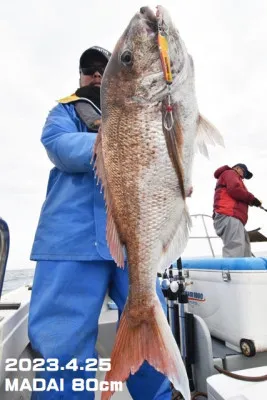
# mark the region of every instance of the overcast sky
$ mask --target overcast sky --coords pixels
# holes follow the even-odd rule
[[[84,50],[93,45],[99,45],[111,50],[133,15],[141,6],[148,5],[140,1],[90,1],[51,0],[41,1],[19,0],[3,1],[0,6],[0,83],[1,87],[0,150],[0,216],[8,222],[11,234],[11,244],[8,269],[35,267],[35,263],[28,261],[40,210],[44,199],[49,171],[52,167],[40,142],[41,131],[47,114],[58,99],[73,92],[78,87],[78,59]],[[226,148],[210,148],[210,161],[197,155],[193,174],[194,194],[189,203],[191,213],[212,213],[212,205],[215,182],[213,175],[214,170],[224,164],[246,163],[254,174],[254,178],[247,182],[247,188],[267,205],[266,165],[267,145],[266,95],[267,91],[267,4],[266,0],[185,0],[162,1],[162,5],[168,8],[195,63],[197,95],[200,111],[215,124],[224,136]],[[250,211],[248,229],[267,226],[267,213],[255,208]],[[149,2],[153,8],[158,4]]]

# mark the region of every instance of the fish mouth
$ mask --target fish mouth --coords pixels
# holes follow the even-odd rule
[[[158,30],[158,20],[156,15],[153,11],[153,10],[148,7],[141,7],[139,13],[140,17],[143,19],[150,31],[154,32],[155,34]]]

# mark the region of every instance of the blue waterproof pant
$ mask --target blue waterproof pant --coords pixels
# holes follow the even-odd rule
[[[68,261],[41,261],[37,263],[33,284],[29,318],[29,336],[33,349],[45,359],[51,358],[59,360],[59,366],[64,366],[72,359],[77,359],[79,365],[85,365],[85,359],[96,357],[95,347],[98,333],[98,321],[105,295],[108,289],[110,296],[118,306],[119,312],[122,312],[128,293],[128,270],[118,268],[114,262],[110,261],[78,262]],[[128,390],[134,400],[171,400],[171,391],[169,381],[161,374],[145,362],[136,374],[130,376],[127,382]],[[60,371],[44,371],[36,373],[36,378],[42,378],[49,382],[52,378],[57,379],[64,378],[64,391],[34,392],[32,396],[32,400],[94,400],[94,392],[87,391],[79,392],[72,391],[72,382],[74,378],[81,378],[85,380],[89,378],[95,378],[95,373],[91,372],[66,370]],[[158,282],[157,283],[157,292],[163,307],[166,313],[166,304]]]

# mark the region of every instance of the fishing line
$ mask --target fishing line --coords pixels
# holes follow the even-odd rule
[[[168,34],[168,30],[167,26],[162,24],[160,20],[160,14],[158,9],[156,14],[158,26],[158,44],[161,62],[164,76],[168,90],[167,99],[166,113],[164,119],[164,128],[168,131],[172,130],[174,124],[173,111],[173,107],[171,101],[171,85],[173,81],[169,52],[168,40],[167,39]]]

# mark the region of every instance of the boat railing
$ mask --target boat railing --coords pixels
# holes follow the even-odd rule
[[[200,239],[207,240],[208,242],[211,253],[214,258],[216,257],[214,249],[212,245],[212,241],[213,239],[217,239],[222,240],[216,234],[214,230],[214,235],[209,234],[207,226],[205,219],[211,220],[213,219],[211,215],[205,214],[191,214],[191,218],[200,218],[202,222],[203,230],[203,235],[193,235],[189,237],[189,240],[193,239]],[[251,243],[254,243],[267,242],[267,237],[260,232],[261,228],[257,228],[252,230],[248,231],[249,238]],[[252,256],[255,257],[255,256],[252,252]]]
[[[221,239],[216,235],[210,235],[208,232],[207,225],[205,221],[205,218],[212,220],[212,218],[210,215],[206,214],[191,214],[191,218],[199,218],[201,219],[204,230],[204,234],[199,236],[200,235],[195,236],[191,236],[190,235],[189,240],[193,239],[200,239],[207,240],[209,245],[209,247],[213,258],[214,257],[215,259],[215,253],[212,244],[211,239]]]

